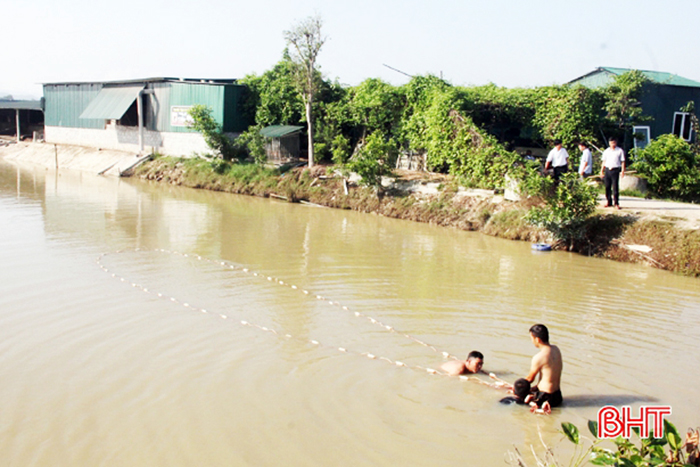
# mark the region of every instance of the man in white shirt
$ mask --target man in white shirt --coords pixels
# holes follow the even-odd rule
[[[602,157],[601,176],[604,180],[607,202],[606,207],[614,207],[617,209],[621,209],[619,205],[619,181],[620,177],[624,177],[625,165],[625,157],[624,152],[621,148],[617,147],[617,141],[614,137],[609,140],[609,147],[603,152]]]
[[[591,150],[586,146],[585,142],[579,142],[579,148],[581,151],[581,155],[579,169],[579,173],[582,179],[592,174],[592,164],[593,162]]]
[[[555,146],[548,154],[545,165],[545,171],[552,167],[553,167],[554,177],[555,182],[559,182],[560,175],[568,171],[568,160],[569,156],[567,151],[562,146],[561,141],[557,140],[554,143]]]

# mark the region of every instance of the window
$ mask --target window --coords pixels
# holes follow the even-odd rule
[[[643,149],[649,144],[650,140],[650,126],[633,126],[634,146],[636,148]]]
[[[692,129],[691,122],[691,117],[689,113],[675,112],[674,115],[673,126],[672,133],[677,136],[689,142],[691,138]]]

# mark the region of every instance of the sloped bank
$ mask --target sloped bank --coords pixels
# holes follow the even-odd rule
[[[355,210],[395,218],[429,223],[472,231],[479,231],[496,237],[533,242],[551,242],[550,234],[525,222],[522,218],[535,201],[509,202],[499,196],[487,195],[484,190],[466,190],[458,188],[448,177],[441,177],[435,190],[416,190],[430,181],[399,179],[399,183],[379,193],[373,189],[347,184],[343,178],[329,174],[328,168],[294,169],[281,174],[277,171],[253,165],[231,165],[224,163],[213,163],[200,159],[181,159],[161,157],[145,163],[134,171],[136,177],[187,187],[266,197],[280,198],[292,202],[302,202],[334,208]],[[584,237],[573,245],[572,251],[587,255],[634,263],[646,263],[653,267],[693,276],[700,276],[700,232],[680,229],[671,221],[645,221],[628,214],[597,214],[588,219]]]

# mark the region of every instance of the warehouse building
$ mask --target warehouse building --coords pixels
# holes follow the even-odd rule
[[[241,109],[242,99],[246,88],[233,80],[209,80],[174,78],[150,78],[137,80],[98,82],[77,82],[47,83],[43,84],[45,115],[45,141],[51,143],[68,144],[134,152],[140,154],[156,152],[169,155],[184,156],[210,151],[201,135],[188,127],[191,121],[188,112],[191,107],[199,104],[211,107],[213,116],[227,134],[234,136],[247,128],[248,122]]]

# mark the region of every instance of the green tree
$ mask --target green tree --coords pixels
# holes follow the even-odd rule
[[[640,100],[644,89],[644,85],[649,81],[640,70],[632,70],[615,77],[615,78],[609,85],[604,88],[604,92],[606,101],[604,108],[607,113],[606,119],[617,128],[623,130],[630,130],[634,124],[648,120],[643,117],[643,111]]]
[[[255,104],[255,123],[260,126],[296,124],[302,120],[304,104],[298,91],[295,80],[295,66],[286,49],[282,58],[272,69],[265,72],[260,76],[252,75],[246,76],[241,82],[251,90]]]
[[[542,185],[543,191],[550,191],[549,195],[545,197],[545,207],[533,207],[526,216],[526,220],[531,223],[545,228],[551,232],[558,241],[568,244],[569,249],[573,248],[574,242],[582,240],[586,233],[585,221],[595,210],[597,202],[597,193],[596,188],[581,181],[576,173],[568,173],[563,175],[558,185],[553,186],[549,178],[543,180],[547,183]]]
[[[350,90],[348,106],[351,119],[354,124],[361,128],[362,133],[361,140],[364,140],[368,133],[378,130],[388,133],[392,133],[400,118],[403,107],[403,101],[400,91],[396,88],[378,79],[370,78]]]
[[[296,83],[304,102],[308,133],[308,159],[309,167],[314,166],[314,141],[313,108],[314,99],[316,95],[321,73],[317,70],[316,63],[320,50],[326,40],[321,32],[322,22],[319,16],[313,16],[301,21],[290,30],[284,33],[285,40],[292,48],[291,59],[295,66]]]

